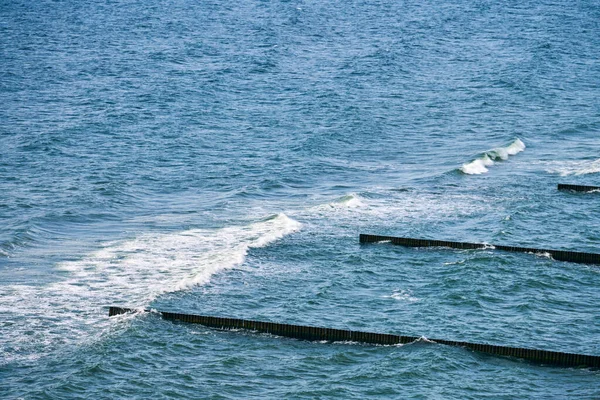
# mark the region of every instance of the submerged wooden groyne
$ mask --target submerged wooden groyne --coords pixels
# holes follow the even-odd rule
[[[162,318],[166,320],[197,324],[213,328],[225,330],[237,330],[241,329],[297,339],[313,341],[348,342],[356,342],[369,344],[386,345],[408,344],[420,340],[421,337],[326,328],[309,326],[295,325],[231,318],[185,314],[158,311]],[[521,348],[438,339],[427,339],[427,341],[445,345],[462,347],[475,351],[499,356],[514,357],[542,364],[570,367],[589,367],[596,368],[600,367],[600,356],[558,352],[535,349]],[[109,317],[136,311],[132,309],[118,307],[109,307]]]
[[[521,247],[461,242],[408,238],[387,236],[364,234],[360,234],[358,242],[363,243],[389,242],[393,244],[411,247],[445,247],[457,249],[492,249],[511,252],[542,254],[547,254],[556,260],[587,264],[600,264],[600,254],[580,252],[544,249]]]
[[[558,184],[557,190],[569,191],[582,192],[587,192],[600,191],[600,187],[594,186],[579,185],[565,184]]]

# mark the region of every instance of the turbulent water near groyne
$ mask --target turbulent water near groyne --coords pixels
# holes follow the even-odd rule
[[[557,191],[557,183],[600,186],[600,9],[594,1],[572,3],[542,2],[240,1],[64,1],[9,1],[0,4],[0,397],[9,399],[110,398],[600,398],[600,371],[583,368],[557,368],[420,341],[402,346],[373,346],[354,343],[314,343],[247,332],[229,332],[165,321],[150,313],[107,318],[108,305],[188,313],[600,355],[599,267],[558,261],[544,255],[394,246],[385,243],[359,245],[359,233],[600,253],[600,194]]]

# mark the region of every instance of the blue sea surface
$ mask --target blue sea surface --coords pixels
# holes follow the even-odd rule
[[[597,1],[379,1],[241,0],[236,2],[175,0],[28,1],[0,0],[0,397],[4,399],[349,398],[471,399],[490,398],[600,398],[600,371],[587,368],[560,368],[421,341],[401,346],[309,342],[244,331],[224,331],[163,320],[151,312],[108,318],[108,305],[121,306],[600,355],[600,267],[557,261],[545,255],[434,248],[406,248],[387,244],[359,245],[357,236],[362,233],[600,253],[600,194],[557,191],[558,182],[600,186],[600,7]]]

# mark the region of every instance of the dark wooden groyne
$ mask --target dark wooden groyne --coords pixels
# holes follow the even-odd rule
[[[556,260],[587,264],[600,264],[600,254],[580,252],[542,249],[510,246],[446,241],[423,239],[406,238],[365,234],[360,234],[359,239],[360,243],[372,243],[388,241],[393,244],[411,247],[445,247],[459,249],[482,249],[486,248],[504,251],[525,253],[542,254],[549,254],[552,258]]]
[[[600,191],[600,187],[594,186],[579,185],[563,184],[558,184],[558,190],[570,191],[581,192],[585,192]]]
[[[240,319],[184,314],[158,311],[163,319],[188,323],[200,324],[208,327],[226,330],[241,329],[271,334],[278,336],[311,341],[356,342],[369,344],[392,345],[413,343],[421,338],[419,337],[346,330],[307,326],[275,323]],[[535,349],[520,348],[437,339],[426,339],[429,341],[445,345],[463,347],[475,351],[499,356],[514,357],[537,363],[569,367],[587,367],[596,368],[600,367],[600,356],[558,352]],[[135,311],[131,309],[118,307],[110,307],[109,316],[117,315]]]

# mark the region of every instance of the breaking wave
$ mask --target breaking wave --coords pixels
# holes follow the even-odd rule
[[[364,204],[359,195],[355,194],[356,193],[352,193],[335,200],[327,205],[327,206],[331,208],[356,208],[364,206]]]
[[[6,333],[0,344],[0,358],[8,362],[15,358],[36,358],[64,342],[74,342],[91,335],[90,328],[107,327],[105,306],[114,305],[123,305],[140,308],[145,307],[160,294],[182,290],[208,282],[215,273],[242,264],[245,260],[249,249],[263,247],[301,228],[301,224],[282,213],[245,226],[228,227],[216,230],[195,229],[165,234],[145,234],[126,242],[108,244],[104,248],[76,261],[65,262],[57,267],[65,274],[65,279],[45,286],[23,285],[0,286],[0,314],[5,316],[0,323],[0,330]]]
[[[488,172],[488,167],[493,166],[498,160],[507,160],[509,156],[517,154],[525,150],[526,146],[518,137],[513,143],[506,147],[502,147],[487,151],[480,157],[470,162],[463,165],[460,169],[463,173],[471,175],[476,174],[482,174]]]

